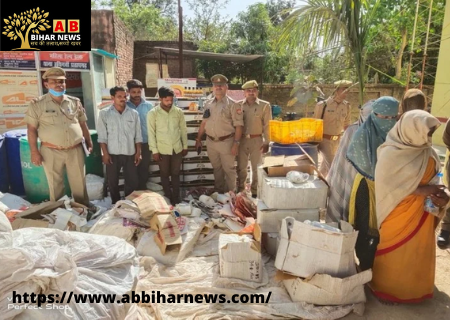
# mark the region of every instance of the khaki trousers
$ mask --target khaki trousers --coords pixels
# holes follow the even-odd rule
[[[446,212],[441,224],[441,229],[444,230],[449,231],[450,233],[450,208],[449,206],[446,210]]]
[[[238,160],[238,178],[239,182],[238,191],[240,192],[245,190],[245,186],[247,177],[247,169],[249,158],[250,158],[252,174],[251,193],[253,194],[257,194],[257,188],[258,182],[257,171],[258,165],[260,165],[262,156],[261,151],[261,147],[263,143],[262,137],[257,137],[255,138],[243,138],[240,145],[239,149]]]
[[[231,155],[231,150],[235,138],[231,137],[223,141],[213,141],[207,137],[206,143],[208,156],[214,170],[215,186],[216,191],[220,193],[225,193],[229,191],[235,191],[236,187],[236,178],[237,176],[235,168],[235,156]]]
[[[55,202],[64,196],[64,168],[66,170],[73,197],[75,201],[86,206],[90,205],[86,187],[85,174],[84,165],[85,167],[85,155],[81,143],[78,147],[68,150],[59,150],[41,146],[40,151],[43,158],[43,166],[49,186],[50,200]]]
[[[324,177],[326,178],[330,169],[332,163],[337,152],[339,145],[339,141],[341,140],[336,140],[334,141],[327,139],[324,138],[322,142],[320,142],[318,148],[322,156],[322,161],[320,165],[319,170]]]
[[[448,189],[450,186],[450,172],[449,168],[450,164],[449,157],[449,152],[447,149],[446,154],[446,161],[443,174],[445,179],[445,183]],[[444,216],[442,220],[441,227],[442,230],[450,231],[450,205],[447,205],[446,211]]]

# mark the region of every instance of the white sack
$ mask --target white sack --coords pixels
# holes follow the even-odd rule
[[[121,319],[125,317],[128,311],[129,305],[103,303],[97,304],[76,304],[73,300],[67,305],[68,310],[8,310],[8,301],[13,291],[24,293],[61,294],[65,291],[77,294],[124,294],[132,290],[137,281],[138,263],[135,249],[118,237],[94,235],[76,232],[66,232],[53,229],[27,228],[12,231],[13,244],[9,246],[0,240],[3,245],[0,249],[0,261],[2,261],[0,276],[0,313],[4,320],[19,315],[16,319],[43,319],[47,320],[58,319]],[[5,239],[5,232],[0,234],[0,239]]]
[[[86,177],[86,186],[89,199],[90,200],[100,200],[104,198],[103,196],[104,186],[104,178],[91,174],[87,174]]]

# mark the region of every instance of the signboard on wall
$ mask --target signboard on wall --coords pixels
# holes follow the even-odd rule
[[[39,95],[39,89],[37,73],[32,71],[0,71],[0,132],[25,127],[24,114],[28,107],[30,101]]]
[[[17,69],[36,69],[35,54],[34,52],[24,51],[21,52],[19,51],[14,52],[0,51],[0,68]]]
[[[173,88],[174,92],[177,97],[182,97],[184,96],[184,92],[188,87],[191,90],[197,87],[197,82],[196,78],[165,78],[163,79],[158,79],[157,83],[157,87],[159,88],[163,86]]]
[[[65,69],[80,70],[90,70],[89,52],[40,52],[40,64],[41,68],[45,68],[58,67]]]

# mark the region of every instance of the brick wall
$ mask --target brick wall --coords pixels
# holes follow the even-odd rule
[[[135,41],[134,46],[134,58],[133,77],[141,81],[145,86],[146,80],[146,63],[158,64],[158,51],[154,49],[155,47],[178,48],[178,42],[174,41]],[[183,61],[183,78],[196,78],[197,76],[195,65],[195,60],[188,57],[185,57]],[[179,71],[179,61],[178,56],[167,55],[167,59],[168,71],[171,78],[177,78],[180,76]],[[191,42],[184,42],[183,48],[187,50],[197,50],[196,46]],[[157,88],[146,88],[146,96],[154,96]],[[166,65],[166,57],[162,53],[162,63]]]
[[[95,48],[104,50],[111,53],[115,53],[114,25],[113,20],[113,11],[109,10],[91,10],[91,48]]]
[[[287,103],[290,99],[290,93],[293,87],[290,85],[276,85],[264,84],[262,91],[261,98],[268,101],[273,105],[278,105],[282,107],[283,115],[288,112],[295,112],[298,114],[303,115],[306,113],[312,113],[314,110],[314,106],[305,107],[296,105],[292,107],[287,107]],[[382,96],[392,96],[401,101],[403,95],[405,90],[403,86],[388,84],[368,84],[366,85],[364,102],[372,99],[376,99]],[[355,85],[349,92],[346,99],[349,101],[352,107],[352,119],[356,120],[359,115],[359,92],[358,88]],[[434,86],[424,86],[423,90],[428,100],[428,104],[431,105]],[[321,88],[327,98],[334,90],[334,85],[325,85]]]
[[[91,10],[91,48],[102,49],[119,57],[116,61],[116,85],[125,85],[128,80],[132,79],[133,73],[134,38],[129,30],[125,26],[123,22],[110,10]]]
[[[115,49],[114,53],[118,56],[117,62],[116,77],[116,81],[117,85],[126,85],[127,81],[133,78],[133,70],[134,48],[134,38],[130,31],[126,27],[122,21],[114,14],[114,27]]]

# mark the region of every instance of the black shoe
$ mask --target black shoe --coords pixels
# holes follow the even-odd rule
[[[437,239],[437,243],[439,247],[445,247],[449,245],[450,241],[450,231],[445,230],[441,230],[441,231]]]

